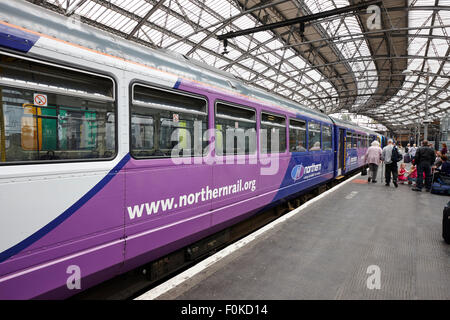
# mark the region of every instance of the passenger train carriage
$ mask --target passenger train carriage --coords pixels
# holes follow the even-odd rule
[[[58,15],[27,2],[0,0],[0,299],[65,298],[79,292],[66,286],[73,269],[81,272],[81,291],[151,261],[209,235],[287,197],[299,194],[356,170],[363,165],[363,156],[371,141],[385,138],[376,133],[311,110],[293,102],[247,86],[230,75],[179,55],[154,50],[132,43]],[[243,143],[226,148],[227,135],[245,133]],[[280,148],[272,149],[274,136]],[[275,136],[262,133],[277,132]]]

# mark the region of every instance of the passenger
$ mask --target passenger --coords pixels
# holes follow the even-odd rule
[[[447,151],[448,152],[446,143],[443,143],[443,146],[440,152],[441,152],[442,155],[447,155]]]
[[[400,167],[398,174],[398,179],[401,184],[405,184],[403,183],[408,180],[406,176],[407,173],[406,168],[406,164],[401,162]]]
[[[412,164],[409,172],[408,173],[408,184],[415,186],[416,186],[417,176],[417,167],[413,164]]]
[[[320,150],[320,141],[316,141],[318,142],[315,142],[313,146],[310,150],[313,151]]]
[[[405,148],[405,154],[408,154],[409,152],[410,147],[410,143],[409,142]]]
[[[431,167],[434,162],[435,158],[435,154],[433,149],[429,147],[428,141],[424,140],[421,147],[416,151],[415,159],[415,163],[417,167],[417,186],[411,190],[421,192],[423,187],[423,175],[425,172],[425,184],[426,190],[428,193],[431,189],[431,184],[432,180],[431,173]]]
[[[417,150],[416,145],[417,144],[413,144],[413,148],[412,146],[409,150],[409,152],[411,160],[411,162],[414,158]]]
[[[388,145],[382,149],[382,159],[385,163],[385,177],[386,181],[385,185],[388,186],[390,185],[391,175],[392,173],[392,177],[393,183],[396,188],[398,187],[397,180],[397,175],[398,171],[397,167],[397,163],[396,161],[392,161],[392,152],[394,148],[393,140],[389,138],[388,143]]]
[[[445,155],[441,155],[441,163],[440,167],[437,167],[436,171],[444,173],[450,175],[450,161],[449,161],[447,156]]]
[[[442,161],[441,157],[442,155],[440,151],[436,151],[436,157],[434,162],[432,166],[432,172],[434,172],[436,168],[438,168],[442,165]]]
[[[299,142],[299,144],[296,148],[296,152],[305,152],[306,150],[301,142]]]
[[[375,140],[371,143],[371,147],[369,147],[365,155],[365,163],[369,165],[369,167],[370,173],[368,178],[368,182],[376,183],[377,181],[376,180],[378,168],[380,164],[381,160],[382,149],[379,146],[379,142]]]

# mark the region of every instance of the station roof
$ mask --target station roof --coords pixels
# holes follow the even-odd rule
[[[217,36],[233,32],[368,2],[368,0],[88,0],[27,0],[34,3],[133,41],[152,47],[174,51],[230,73],[246,83],[280,95],[306,106],[329,114],[350,113],[366,116],[374,120],[374,130],[380,123],[393,131],[420,123],[426,115],[426,101],[428,96],[428,114],[433,121],[437,121],[450,111],[450,4],[448,0],[380,0],[381,17],[380,24],[374,28],[373,14],[367,12],[366,8],[333,15],[306,23],[303,31],[298,24],[250,34],[229,39],[227,49]]]

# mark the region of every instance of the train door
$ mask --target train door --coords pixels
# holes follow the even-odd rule
[[[339,129],[339,133],[338,152],[338,176],[341,176],[345,171],[345,162],[346,156],[345,158],[346,152],[346,136],[345,129]]]

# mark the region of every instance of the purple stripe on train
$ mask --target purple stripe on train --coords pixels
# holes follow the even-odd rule
[[[33,47],[40,37],[36,35],[20,30],[16,28],[10,27],[0,23],[0,47],[3,47],[27,53]]]

